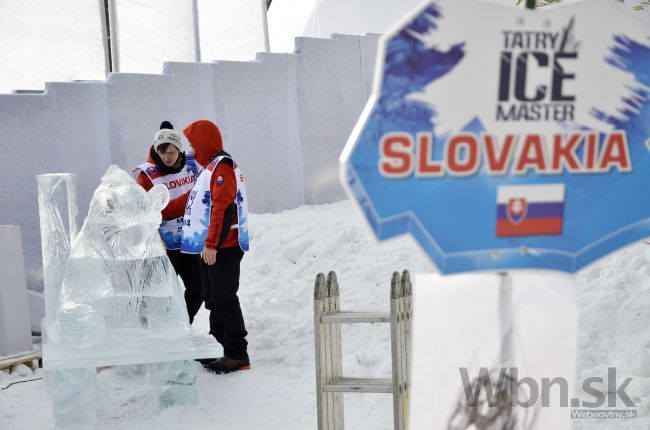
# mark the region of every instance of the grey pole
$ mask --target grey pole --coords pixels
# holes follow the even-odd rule
[[[192,0],[193,27],[194,37],[195,59],[196,62],[201,62],[201,49],[200,42],[199,11],[198,0]]]

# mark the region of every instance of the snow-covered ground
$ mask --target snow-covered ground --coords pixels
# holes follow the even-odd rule
[[[228,375],[212,375],[199,368],[198,386],[200,394],[200,405],[190,408],[171,408],[156,416],[146,391],[137,384],[125,384],[129,378],[137,380],[141,375],[116,374],[114,369],[103,370],[98,374],[97,395],[100,429],[130,430],[177,429],[209,430],[218,429],[241,430],[261,429],[304,430],[317,428],[316,413],[313,314],[313,284],[317,272],[336,271],[341,289],[342,309],[388,311],[390,278],[393,271],[407,269],[413,272],[433,272],[434,268],[410,236],[377,244],[350,201],[330,205],[305,207],[277,214],[251,215],[252,251],[243,260],[240,287],[240,298],[247,325],[252,370]],[[343,326],[344,373],[351,376],[388,377],[390,373],[390,335],[388,325]],[[43,379],[14,385],[0,392],[0,430],[53,430],[52,417]],[[346,428],[357,430],[392,429],[392,396],[383,394],[345,394]],[[31,376],[24,368],[24,375],[0,376],[0,388],[17,381],[43,376],[43,371]],[[197,333],[207,333],[209,315],[202,308],[193,327]]]
[[[616,368],[616,386],[620,387],[626,378],[632,378],[625,391],[635,404],[638,418],[622,422],[617,420],[585,421],[576,426],[576,430],[650,430],[650,245],[644,241],[615,252],[581,271],[578,276],[578,307],[580,311],[578,330],[578,375],[581,380],[592,377],[606,378],[609,366]],[[616,408],[622,408],[619,401]]]
[[[212,375],[199,368],[200,405],[190,408],[171,408],[157,415],[145,384],[137,384],[141,374],[118,374],[117,369],[105,369],[98,374],[97,397],[100,429],[133,430],[183,429],[202,430],[222,429],[237,430],[264,429],[301,430],[316,429],[316,412],[313,319],[313,283],[317,272],[337,271],[341,291],[342,308],[352,310],[388,310],[389,281],[392,272],[406,268],[413,272],[434,272],[434,267],[409,236],[378,244],[350,201],[330,205],[305,207],[281,213],[251,216],[252,251],[243,259],[240,296],[248,328],[252,370],[228,375]],[[650,245],[639,243],[622,250],[588,267],[577,276],[579,318],[578,359],[578,379],[600,374],[609,366],[616,366],[621,376],[634,378],[628,392],[635,401],[640,415],[644,415],[650,405]],[[390,373],[390,352],[389,331],[386,325],[343,326],[344,373],[351,376],[387,377]],[[53,430],[52,417],[43,379],[16,384],[0,392],[0,430]],[[354,430],[374,430],[393,429],[391,395],[369,394],[345,394],[346,428]],[[650,417],[624,422],[617,420],[575,422],[577,429],[648,429]],[[12,375],[0,374],[0,388],[7,387],[10,383],[42,377],[42,370],[33,375],[28,368],[20,368]],[[207,333],[207,313],[201,309],[193,328],[196,333]]]

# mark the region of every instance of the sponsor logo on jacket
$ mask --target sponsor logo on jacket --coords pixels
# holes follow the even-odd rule
[[[172,189],[193,183],[195,179],[195,175],[191,175],[186,177],[167,182],[166,185],[168,189]]]

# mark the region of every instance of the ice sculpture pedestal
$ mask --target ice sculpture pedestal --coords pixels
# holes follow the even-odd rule
[[[53,370],[58,369],[88,367],[100,367],[120,365],[128,365],[159,362],[162,358],[169,361],[191,360],[197,358],[210,358],[219,355],[219,348],[214,338],[194,336],[190,337],[160,338],[123,337],[115,334],[109,335],[106,343],[87,347],[77,347],[56,343],[44,344],[43,349],[43,362],[44,368]],[[109,340],[112,336],[114,341]]]

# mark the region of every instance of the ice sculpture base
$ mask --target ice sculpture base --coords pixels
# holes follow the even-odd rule
[[[47,343],[43,345],[43,367],[47,370],[77,368],[112,366],[187,360],[216,357],[222,354],[222,349],[213,337],[197,336],[190,336],[171,338],[165,338],[125,337],[121,335],[107,337],[106,341],[96,345],[88,346],[72,346],[59,343]]]

